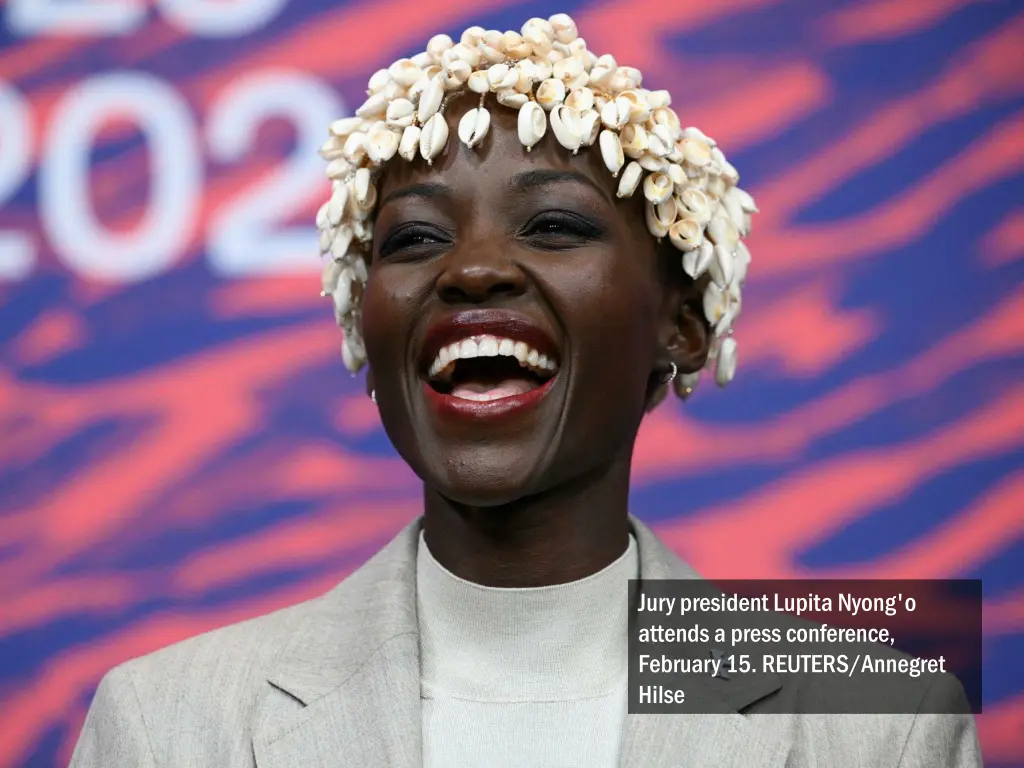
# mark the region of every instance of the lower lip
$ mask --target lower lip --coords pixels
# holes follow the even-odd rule
[[[536,405],[549,391],[556,377],[552,377],[536,388],[521,394],[485,401],[470,400],[439,393],[424,380],[423,385],[427,402],[442,415],[475,420],[491,420],[517,413]]]

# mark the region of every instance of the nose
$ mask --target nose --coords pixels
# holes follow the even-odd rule
[[[483,303],[496,298],[504,298],[519,295],[525,291],[526,281],[523,271],[496,247],[477,244],[473,246],[468,245],[451,250],[445,257],[446,261],[444,268],[436,283],[436,293],[442,301],[452,304],[469,303]]]

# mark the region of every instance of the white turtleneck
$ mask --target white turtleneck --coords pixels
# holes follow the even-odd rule
[[[468,582],[447,571],[431,555],[421,535],[417,561],[417,594],[420,632],[423,757],[424,768],[457,768],[461,766],[486,766],[490,768],[566,768],[570,766],[614,767],[617,763],[620,737],[626,709],[627,634],[627,581],[638,576],[637,542],[630,536],[627,551],[607,568],[579,581],[538,588],[492,588]]]

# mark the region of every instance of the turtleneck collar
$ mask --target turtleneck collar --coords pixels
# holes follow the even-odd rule
[[[455,576],[434,559],[421,534],[417,556],[417,597],[423,695],[440,695],[479,701],[525,702],[530,701],[560,701],[601,696],[613,691],[625,678],[627,667],[627,580],[638,578],[639,565],[636,541],[630,534],[627,550],[615,561],[595,574],[574,582],[534,588],[500,588],[478,585]]]

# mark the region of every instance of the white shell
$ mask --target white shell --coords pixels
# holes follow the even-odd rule
[[[705,240],[698,249],[690,250],[684,253],[682,263],[684,270],[691,278],[696,279],[702,275],[708,268],[713,258],[714,246],[709,241]]]
[[[490,67],[486,72],[487,80],[490,90],[495,91],[505,90],[514,87],[519,79],[519,72],[511,68],[506,63],[498,63]]]
[[[583,136],[582,122],[578,113],[570,107],[560,104],[553,109],[550,114],[550,123],[556,138],[562,146],[574,152],[579,149]]]
[[[341,345],[343,362],[347,370],[354,374],[360,370],[364,361],[352,350],[351,338],[343,340]]]
[[[440,76],[432,78],[421,94],[417,109],[417,118],[421,125],[425,124],[437,111],[440,106],[444,93],[444,86]]]
[[[528,102],[519,109],[518,116],[518,137],[521,144],[529,150],[533,146],[543,138],[547,127],[547,118],[542,107],[535,102]]]
[[[397,60],[388,69],[391,79],[401,87],[406,88],[412,85],[420,76],[422,71],[420,67],[410,59],[406,58]]]
[[[421,130],[419,126],[411,125],[404,129],[398,148],[398,154],[404,159],[409,161],[413,160],[416,155],[418,149]]]
[[[669,235],[672,243],[679,249],[683,251],[689,251],[699,247],[703,240],[702,227],[694,220],[687,218],[681,218],[674,223],[670,229]]]
[[[481,94],[489,92],[490,88],[488,80],[488,72],[485,70],[476,70],[468,77],[467,85],[470,90],[476,93]]]
[[[629,157],[636,159],[641,157],[647,150],[649,144],[646,130],[640,125],[630,123],[621,129],[620,136],[620,140],[622,144],[624,153]]]
[[[564,13],[559,13],[551,16],[548,20],[552,27],[555,39],[562,43],[570,43],[576,39],[578,35],[576,24],[571,17]]]
[[[712,213],[711,202],[704,192],[696,188],[691,187],[684,190],[679,196],[679,203],[689,216],[701,224],[705,224],[710,221]]]
[[[666,229],[672,225],[676,219],[678,211],[676,202],[674,198],[670,197],[668,199],[660,203],[654,205],[654,211],[657,219]]]
[[[502,35],[501,44],[502,50],[510,57],[516,59],[522,59],[531,55],[532,49],[529,43],[524,39],[520,33],[513,31],[507,31]]]
[[[676,144],[682,153],[685,162],[697,168],[706,168],[712,163],[711,151],[711,147],[705,142],[698,139],[690,138],[685,138]]]
[[[331,254],[334,259],[341,259],[345,257],[351,244],[353,236],[352,228],[347,226],[338,227],[332,240],[330,247]]]
[[[330,133],[339,138],[345,138],[362,126],[364,122],[361,117],[349,117],[339,119],[332,122],[330,126]]]
[[[344,268],[344,264],[336,259],[332,258],[326,264],[322,272],[322,293],[326,295],[331,295],[335,290],[339,281],[340,276]]]
[[[565,104],[571,107],[581,114],[582,114],[593,108],[594,102],[594,96],[591,88],[576,88],[569,93],[565,100]]]
[[[370,77],[367,86],[367,95],[371,95],[379,92],[383,90],[391,80],[391,77],[388,69],[379,69]]]
[[[367,156],[375,163],[383,163],[390,159],[397,151],[400,137],[398,133],[385,127],[373,129],[367,138],[366,145]]]
[[[479,144],[487,133],[490,125],[490,114],[486,108],[481,107],[468,110],[460,120],[458,131],[460,140],[469,147],[473,147]]]
[[[581,114],[582,139],[581,146],[592,146],[597,139],[602,126],[598,112],[593,109],[589,109]]]
[[[666,160],[650,153],[649,151],[636,158],[643,169],[653,173],[658,172],[664,173],[668,171],[669,164]]]
[[[664,238],[668,233],[669,227],[660,221],[657,215],[655,206],[648,201],[645,205],[645,220],[649,231],[657,238]]]
[[[353,189],[355,200],[363,207],[369,198],[371,185],[370,170],[364,167],[357,170],[353,182]]]
[[[566,88],[564,82],[558,79],[553,78],[549,78],[542,81],[539,85],[535,94],[536,102],[547,111],[551,111],[554,107],[562,102],[566,95]]]
[[[346,158],[338,158],[331,161],[327,166],[325,170],[326,176],[330,179],[338,180],[346,177],[353,171],[353,166]]]
[[[339,273],[334,289],[330,293],[334,306],[336,320],[339,325],[343,323],[345,316],[349,313],[352,308],[352,300],[351,287],[354,275],[350,268],[344,267]]]
[[[636,161],[629,163],[622,173],[617,190],[617,197],[627,197],[631,196],[637,187],[644,170]]]
[[[329,200],[322,204],[317,211],[315,221],[317,228],[321,230],[328,228],[330,225],[328,219],[328,208],[331,200]]]
[[[356,111],[356,115],[367,120],[384,114],[390,100],[388,96],[382,91],[368,97]]]
[[[472,73],[473,69],[468,63],[460,59],[456,59],[444,65],[441,76],[446,89],[450,90],[454,90],[465,84]]]
[[[728,337],[723,340],[716,359],[715,378],[716,382],[720,387],[726,385],[734,378],[737,362],[737,343],[732,337]]]
[[[422,127],[420,137],[420,154],[430,164],[440,154],[447,142],[449,130],[444,118],[440,113],[435,113]]]
[[[671,200],[674,189],[674,185],[666,174],[659,172],[648,175],[644,182],[643,188],[645,197],[653,204],[663,203],[667,201]]]
[[[442,54],[454,45],[452,38],[446,34],[439,34],[433,36],[427,44],[427,51],[435,61],[439,61]]]
[[[735,272],[734,265],[734,259],[732,254],[724,245],[716,245],[714,248],[714,256],[709,267],[709,273],[714,283],[723,288],[727,287],[732,281]]]
[[[604,130],[600,133],[599,140],[599,144],[603,160],[605,165],[614,176],[618,175],[625,161],[625,156],[618,135],[610,130]]]
[[[352,132],[346,139],[343,150],[345,157],[354,163],[359,162],[365,154],[365,148],[366,134],[360,131]]]
[[[498,103],[504,106],[518,109],[528,102],[530,98],[525,94],[511,89],[497,92],[496,97]]]
[[[331,197],[326,205],[326,216],[331,225],[335,227],[339,225],[345,210],[348,198],[348,188],[346,184],[342,183],[334,183]]]

